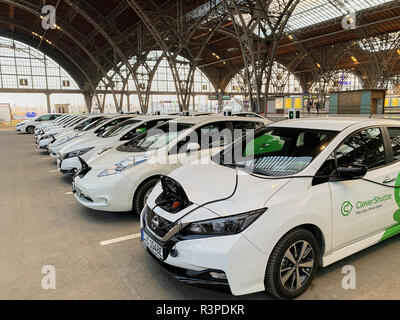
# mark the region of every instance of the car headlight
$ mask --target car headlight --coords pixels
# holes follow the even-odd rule
[[[131,168],[140,164],[148,160],[148,157],[142,156],[140,157],[130,157],[120,162],[116,163],[114,168],[108,169],[101,172],[98,176],[98,177],[102,177],[117,174],[122,172],[127,169]]]
[[[70,141],[71,140],[76,137],[78,137],[78,135],[72,134],[69,135],[62,139],[56,141],[53,145],[53,146],[57,146],[65,143]]]
[[[51,139],[49,138],[53,138],[55,137],[51,134],[46,134],[42,136],[41,136],[40,140]]]
[[[95,147],[88,147],[90,148],[85,148],[77,150],[67,153],[64,157],[64,159],[66,159],[81,156],[85,154],[94,148]]]
[[[108,147],[106,148],[105,148],[98,152],[97,154],[100,155],[105,152],[111,149],[112,149],[112,147]]]
[[[190,224],[182,231],[182,235],[193,235],[216,236],[231,235],[240,233],[244,230],[250,225],[268,209],[266,208],[260,209],[228,217],[219,218],[196,222]]]

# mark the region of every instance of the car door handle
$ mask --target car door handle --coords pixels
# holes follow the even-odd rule
[[[383,181],[381,182],[387,184],[388,183],[396,181],[396,178],[388,178]]]

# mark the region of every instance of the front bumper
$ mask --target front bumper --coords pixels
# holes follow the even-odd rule
[[[82,195],[78,196],[75,192],[76,199],[83,205],[91,209],[114,212],[124,212],[131,211],[133,201],[134,189],[131,181],[122,174],[117,174],[104,177],[97,177],[104,170],[92,169],[81,179],[78,175],[74,180],[76,187],[80,189]]]
[[[38,143],[38,148],[41,149],[46,149],[49,145],[51,143],[54,141],[54,138],[50,138],[46,139],[41,139]]]
[[[150,255],[172,273],[179,280],[186,283],[213,286],[216,284],[219,286],[228,284],[231,291],[234,295],[242,295],[265,290],[264,281],[266,268],[268,257],[252,244],[241,234],[236,235],[180,240],[174,239],[173,247],[177,255],[173,257],[169,251],[166,259],[162,261],[153,254]],[[213,271],[224,272],[228,280],[213,279],[209,273]],[[167,248],[169,244],[165,244]],[[146,232],[147,235],[151,234]]]
[[[69,175],[73,175],[82,167],[81,163],[77,157],[70,158],[64,159],[59,155],[58,154],[57,163],[58,169],[63,173]]]
[[[152,256],[155,261],[159,263],[161,267],[162,267],[176,279],[181,282],[187,284],[214,290],[231,292],[229,286],[228,280],[218,280],[211,277],[210,274],[212,272],[216,272],[220,273],[224,271],[218,270],[208,269],[201,271],[197,271],[185,269],[173,266],[166,263],[160,260],[155,256],[146,248],[149,255]]]

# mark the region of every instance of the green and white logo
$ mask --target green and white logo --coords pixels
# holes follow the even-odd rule
[[[341,212],[343,216],[348,216],[351,212],[353,208],[353,206],[350,201],[344,201],[342,204],[341,208]]]

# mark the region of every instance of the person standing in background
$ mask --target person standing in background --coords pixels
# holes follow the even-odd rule
[[[310,99],[307,105],[307,111],[309,115],[310,113],[310,111],[312,106],[312,102]]]
[[[319,109],[320,111],[321,106],[319,101],[317,101],[316,106],[317,114],[319,114]]]

